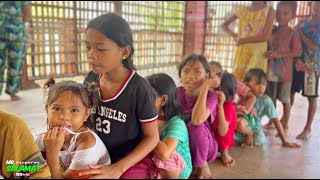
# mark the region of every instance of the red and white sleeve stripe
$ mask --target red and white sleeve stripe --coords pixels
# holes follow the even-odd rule
[[[142,120],[140,120],[140,122],[145,123],[149,123],[154,121],[157,120],[158,116],[158,115],[153,118]]]

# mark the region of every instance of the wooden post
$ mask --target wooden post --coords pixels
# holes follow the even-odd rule
[[[115,13],[119,14],[117,15],[122,15],[122,1],[115,1],[114,3],[114,7]]]
[[[35,88],[39,87],[41,87],[32,80],[29,80],[27,70],[27,64],[26,57],[25,55],[22,69],[21,82],[21,84],[20,89],[23,90]]]
[[[202,54],[204,53],[205,41],[206,17],[207,1],[186,1],[185,10],[184,42],[183,47],[183,55],[189,54],[192,53]]]

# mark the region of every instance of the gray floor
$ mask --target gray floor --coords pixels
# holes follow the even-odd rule
[[[262,146],[245,149],[238,147],[233,148],[230,153],[236,161],[236,165],[234,167],[228,168],[224,166],[219,158],[213,163],[209,165],[216,179],[217,178],[320,178],[320,124],[320,99],[318,99],[318,106],[312,129],[312,134],[309,140],[305,142],[295,139],[295,136],[302,131],[306,122],[308,103],[307,99],[297,94],[296,97],[296,102],[293,107],[290,121],[288,139],[295,142],[302,144],[302,147],[298,149],[283,148],[280,139],[275,136],[277,130],[270,130],[271,135],[267,137],[267,142]],[[19,92],[19,95],[22,96],[22,100],[17,102],[11,102],[9,96],[5,95],[0,96],[0,108],[17,114],[23,117],[28,124],[33,134],[40,133],[46,129],[46,114],[44,108],[45,99],[43,95],[43,91],[39,88]],[[277,110],[280,118],[282,115],[282,106],[278,101]],[[73,79],[82,82],[82,79]],[[179,83],[177,79],[175,83]],[[176,80],[176,75],[173,76]]]

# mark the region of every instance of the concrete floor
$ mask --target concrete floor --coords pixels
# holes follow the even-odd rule
[[[289,125],[289,129],[288,140],[302,144],[302,147],[298,149],[283,148],[280,139],[275,136],[277,130],[269,130],[271,135],[267,137],[267,141],[264,145],[251,148],[252,149],[245,149],[238,146],[232,149],[230,153],[236,161],[235,166],[228,168],[224,166],[219,158],[213,163],[209,165],[215,178],[320,178],[320,106],[320,99],[318,99],[318,107],[313,124],[311,138],[307,141],[296,140],[295,136],[299,134],[303,129],[306,122],[308,105],[307,99],[297,94],[296,97],[296,102],[293,106]],[[19,92],[18,95],[22,96],[22,100],[18,102],[11,102],[9,96],[5,95],[0,96],[0,108],[17,114],[23,117],[28,124],[33,134],[37,134],[46,130],[46,114],[44,108],[44,104],[45,100],[42,89],[38,88]],[[282,106],[278,101],[277,110],[280,118],[282,115]],[[75,78],[76,81],[82,82],[82,78]],[[173,74],[176,83],[178,83],[177,76]],[[44,82],[38,82],[41,84]]]

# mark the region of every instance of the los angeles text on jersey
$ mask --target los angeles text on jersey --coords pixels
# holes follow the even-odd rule
[[[109,118],[109,119],[113,119],[121,122],[125,122],[126,120],[127,115],[124,113],[120,111],[116,110],[106,107],[102,106],[98,106],[98,107],[92,109],[92,113],[94,114],[98,114],[98,115]]]

